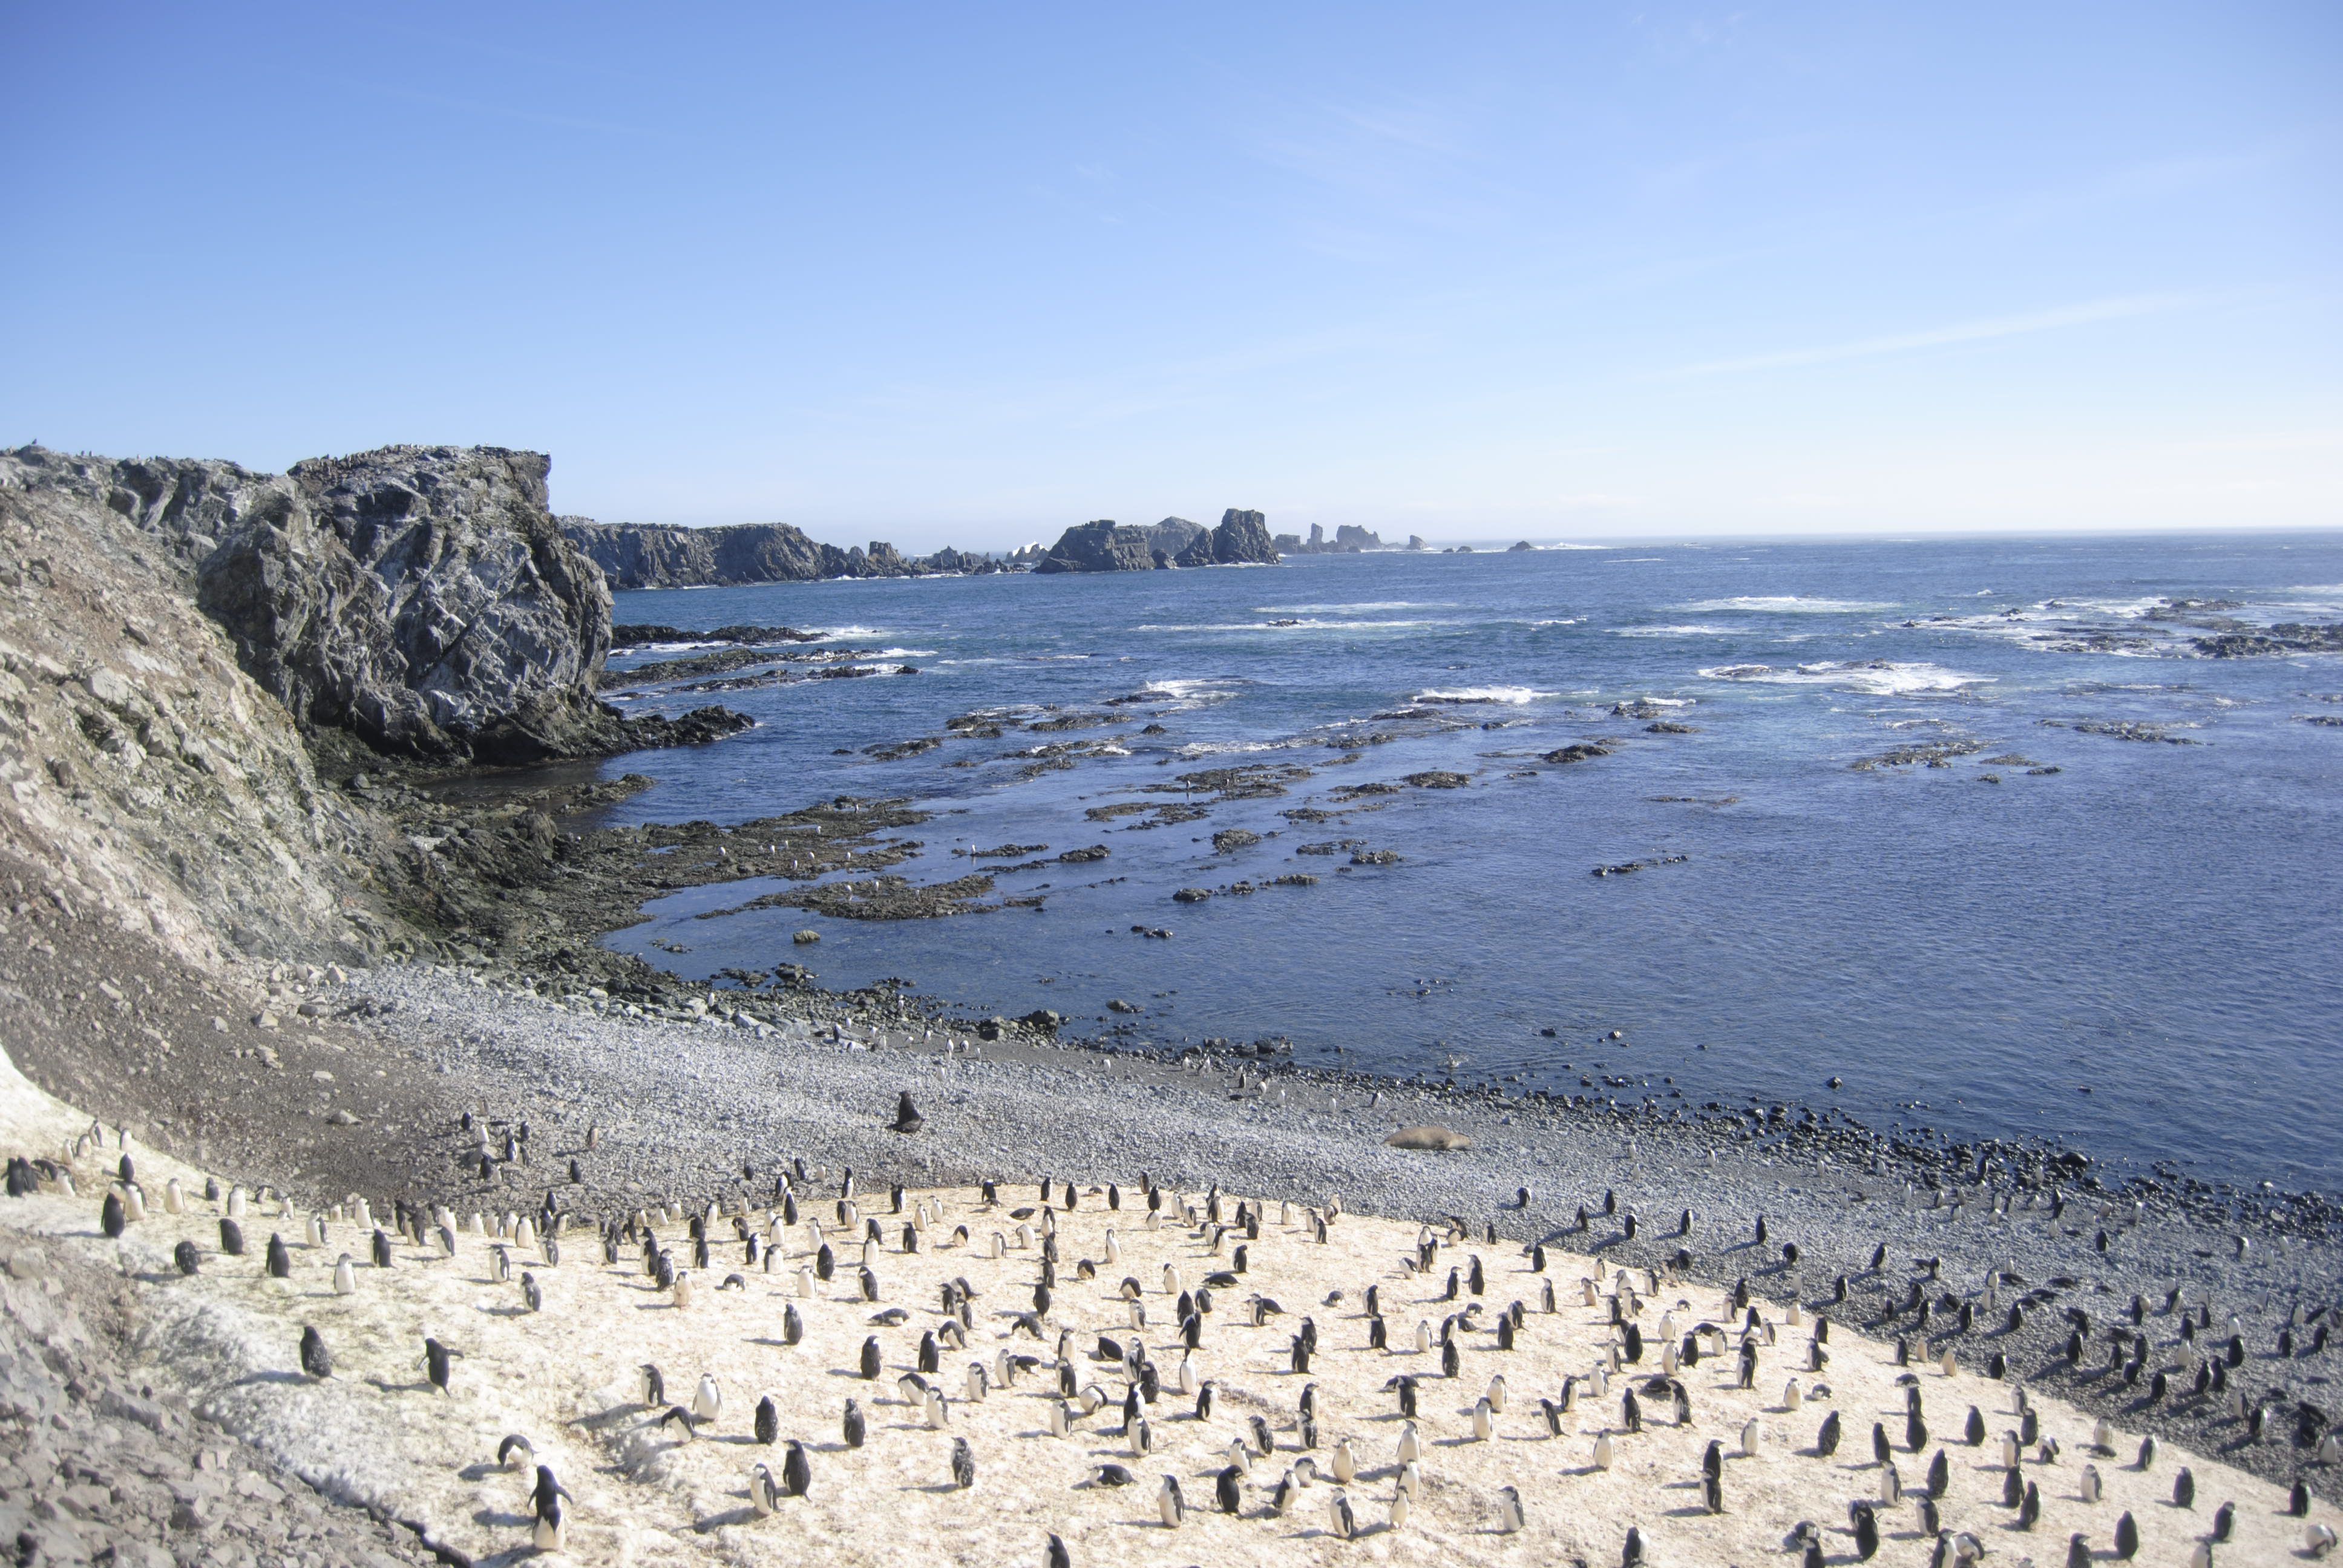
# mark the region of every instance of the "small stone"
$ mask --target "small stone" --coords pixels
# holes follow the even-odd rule
[[[326,1121],[331,1126],[345,1127],[357,1124],[358,1118],[353,1113],[346,1109],[336,1109],[327,1116]]]

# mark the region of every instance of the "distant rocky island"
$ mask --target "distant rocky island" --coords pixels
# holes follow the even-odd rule
[[[1421,551],[1428,548],[1421,536],[1411,535],[1403,548],[1389,545],[1375,532],[1356,525],[1339,525],[1332,540],[1325,537],[1322,525],[1312,524],[1306,542],[1297,535],[1277,535],[1274,540],[1276,547],[1285,554],[1350,554],[1404,548],[1408,551]]]
[[[1281,558],[1260,511],[1229,508],[1217,527],[1208,530],[1186,519],[1170,517],[1151,528],[1121,526],[1108,518],[1068,528],[1056,545],[1031,568],[1035,573],[1100,572],[1192,568],[1220,565],[1275,564]]]
[[[797,527],[780,522],[699,528],[604,522],[568,515],[558,519],[563,534],[598,566],[613,589],[731,586],[773,582],[946,575],[977,575],[1015,568],[1014,558],[959,551],[950,547],[925,557],[906,557],[884,540],[845,548],[815,541]]]

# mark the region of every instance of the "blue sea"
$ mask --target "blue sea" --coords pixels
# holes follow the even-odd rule
[[[1084,1030],[1155,1045],[1282,1036],[1298,1061],[1682,1108],[1782,1103],[1835,1110],[1870,1127],[2053,1139],[2095,1155],[2222,1181],[2343,1190],[2343,657],[2200,658],[2193,640],[2226,625],[2343,619],[2343,535],[1953,542],[1736,543],[1292,558],[1281,566],[1125,575],[868,581],[620,594],[618,621],[805,627],[886,675],[634,699],[635,711],[726,701],[759,726],[716,746],[618,759],[661,781],[608,820],[748,819],[838,795],[908,798],[933,813],[904,872],[923,882],[1006,864],[996,896],[1041,901],[920,922],[828,920],[789,908],[701,920],[772,885],[702,889],[659,902],[613,943],[691,978],[803,960],[837,990],[894,976],[976,1014],[1054,1008]],[[871,754],[975,713],[1002,729],[889,761]],[[1232,799],[1198,773],[1239,766],[1278,792]],[[1465,775],[1462,789],[1403,783],[1434,771]],[[1222,853],[1212,836],[1233,829],[1261,839]],[[1255,888],[1182,904],[1177,890]],[[1056,855],[1096,844],[1106,859],[1069,864]],[[967,850],[1048,846],[973,862]]]

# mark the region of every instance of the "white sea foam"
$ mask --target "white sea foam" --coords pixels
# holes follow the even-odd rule
[[[1469,624],[1447,619],[1356,620],[1294,619],[1279,622],[1178,624],[1148,624],[1134,628],[1139,631],[1159,633],[1222,633],[1239,632],[1385,631]]]
[[[1749,684],[1825,686],[1875,696],[1909,696],[1953,693],[1976,685],[1991,683],[1998,678],[1966,674],[1926,662],[1875,661],[1822,661],[1785,669],[1757,663],[1704,668],[1698,672],[1706,678]]]
[[[1148,682],[1141,689],[1141,695],[1164,697],[1177,699],[1224,699],[1234,694],[1234,689],[1244,682],[1230,678],[1164,678]]]
[[[935,650],[903,648],[884,648],[867,656],[872,658],[931,658],[935,656]]]
[[[1634,638],[1648,638],[1736,635],[1735,628],[1702,624],[1684,624],[1661,626],[1611,628],[1612,635]]]
[[[1419,704],[1451,704],[1457,705],[1487,704],[1522,705],[1557,695],[1554,692],[1516,686],[1489,686],[1431,689],[1417,693],[1411,700]]]
[[[1883,612],[1899,608],[1893,602],[1845,600],[1825,598],[1787,595],[1784,596],[1744,596],[1692,602],[1677,608],[1694,613],[1744,612],[1782,614],[1842,614]]]
[[[889,634],[882,629],[856,625],[818,629],[813,641],[830,641],[852,638],[876,638]]]
[[[1173,755],[1183,759],[1222,755],[1248,754],[1301,749],[1319,745],[1315,739],[1299,737],[1291,737],[1277,739],[1248,741],[1192,742],[1177,748]]]
[[[1458,608],[1452,602],[1399,601],[1361,601],[1360,602],[1285,605],[1256,607],[1256,613],[1266,615],[1308,615],[1351,612],[1362,613],[1416,609],[1443,609]]]

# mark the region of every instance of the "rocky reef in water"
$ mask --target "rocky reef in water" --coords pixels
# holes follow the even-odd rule
[[[599,567],[611,587],[621,589],[720,586],[852,578],[894,578],[940,575],[978,575],[1007,569],[999,559],[947,548],[925,557],[906,557],[884,540],[846,548],[818,542],[792,525],[779,523],[734,525],[699,528],[626,523],[607,524],[575,516],[558,518],[564,535]]]

